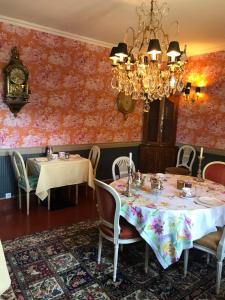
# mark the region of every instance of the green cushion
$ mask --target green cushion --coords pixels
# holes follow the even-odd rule
[[[31,189],[36,189],[37,184],[38,180],[38,177],[36,176],[28,176],[28,178],[29,184]],[[22,178],[19,180],[19,184],[20,188],[24,189],[25,191],[26,189],[26,185],[25,180],[26,179]]]

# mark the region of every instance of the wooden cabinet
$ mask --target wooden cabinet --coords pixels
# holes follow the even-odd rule
[[[177,152],[177,147],[175,146],[176,134],[177,121],[178,103],[178,97],[174,96],[168,99],[166,97],[162,100],[156,100],[151,103],[149,113],[144,113],[143,134],[143,141],[140,147],[140,168],[141,172],[165,172],[166,167],[173,166],[175,165]]]

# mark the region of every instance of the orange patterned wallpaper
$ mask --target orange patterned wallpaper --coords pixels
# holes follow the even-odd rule
[[[141,141],[142,121],[141,105],[137,105],[133,114],[125,122],[122,114],[117,112],[115,100],[117,92],[111,89],[111,67],[108,59],[109,49],[49,34],[15,26],[0,22],[0,37],[1,41],[0,56],[0,68],[2,69],[9,61],[11,47],[17,46],[23,63],[28,67],[30,74],[29,82],[31,91],[30,103],[24,106],[16,119],[2,100],[3,82],[2,73],[0,79],[0,148],[24,147],[35,146],[79,144]]]
[[[10,56],[10,51],[13,46],[17,46],[24,64],[28,67],[30,74],[30,88],[32,92],[29,103],[21,110],[16,119],[2,101],[3,79],[1,74],[0,85],[0,148],[4,148],[55,145],[122,142],[140,141],[142,134],[142,103],[138,102],[134,112],[128,116],[128,120],[124,121],[123,115],[117,111],[115,101],[117,92],[110,87],[111,76],[110,63],[108,59],[109,49],[68,39],[61,37],[0,22],[0,65],[1,69],[8,63]],[[177,135],[177,143],[187,143],[212,148],[225,149],[225,52],[219,52],[190,58],[187,67],[186,80],[190,80],[194,84],[204,84],[206,88],[198,102],[186,105],[186,101],[181,97],[179,112]]]
[[[186,80],[192,82],[195,86],[200,85],[206,86],[199,98],[195,103],[186,104],[184,97],[181,97],[179,112],[177,135],[177,142],[190,144],[225,150],[225,51],[221,51],[204,55],[192,57],[189,60],[186,71]]]

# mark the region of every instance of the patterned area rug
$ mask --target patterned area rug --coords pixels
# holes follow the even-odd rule
[[[50,231],[46,231],[4,242],[3,244],[10,274],[12,281],[12,288],[18,300],[28,299],[41,300],[61,299],[88,300],[123,299],[132,300],[137,299],[144,300],[169,299],[173,300],[180,299],[225,299],[225,273],[223,277],[220,296],[215,296],[215,289],[216,267],[215,261],[212,260],[210,264],[206,266],[206,258],[202,252],[190,251],[188,274],[186,278],[183,277],[183,263],[182,259],[164,271],[152,252],[149,260],[149,274],[144,274],[144,254],[145,244],[142,242],[131,245],[124,246],[123,251],[119,253],[119,260],[117,282],[113,283],[112,279],[113,265],[113,244],[107,241],[103,240],[102,265],[96,265],[97,255],[98,232],[96,224],[79,223],[71,226],[62,227]]]

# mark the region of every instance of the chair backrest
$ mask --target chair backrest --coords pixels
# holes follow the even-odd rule
[[[189,145],[184,145],[180,147],[178,152],[177,159],[176,167],[184,167],[188,169],[191,175],[192,171],[192,167],[195,159],[196,153],[196,152],[195,148]]]
[[[214,161],[209,163],[204,167],[202,175],[204,179],[208,179],[213,181],[217,183],[219,183],[225,185],[225,162],[219,161]]]
[[[17,181],[21,180],[25,180],[24,181],[26,185],[26,188],[29,189],[30,187],[29,183],[26,169],[24,161],[22,155],[17,151],[13,151],[12,156],[12,160],[15,173],[17,180]]]
[[[91,150],[90,150],[88,158],[90,159],[93,169],[94,177],[96,176],[96,173],[99,162],[100,156],[100,150],[99,146],[95,145],[93,146],[92,146]]]
[[[120,197],[116,190],[114,188],[107,184],[103,182],[96,179],[94,179],[95,185],[96,194],[97,202],[97,207],[100,220],[100,223],[114,230],[114,238],[118,238],[120,231],[119,221],[120,217],[121,203]]]
[[[122,156],[115,159],[112,165],[112,174],[113,180],[116,180],[120,178],[128,176],[128,175],[129,157],[125,156]],[[135,165],[133,161],[131,161],[132,168],[132,172],[136,173],[135,172]],[[117,172],[116,168],[117,169],[118,169],[119,174],[116,174]]]

